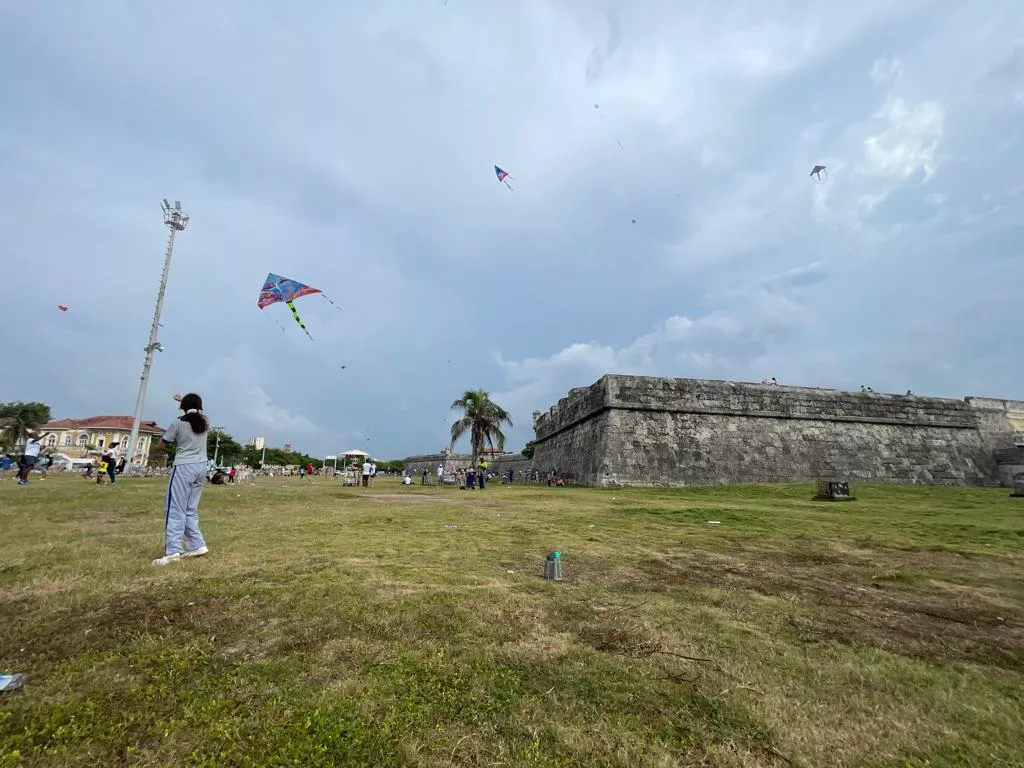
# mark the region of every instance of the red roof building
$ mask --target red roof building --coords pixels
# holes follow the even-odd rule
[[[114,442],[119,443],[123,454],[133,463],[144,465],[148,463],[150,449],[153,443],[166,430],[152,421],[141,421],[137,443],[131,454],[125,449],[130,436],[133,418],[129,416],[97,416],[81,419],[59,419],[48,422],[39,431],[47,434],[45,445],[71,458],[81,458],[86,456],[90,450],[100,450]]]

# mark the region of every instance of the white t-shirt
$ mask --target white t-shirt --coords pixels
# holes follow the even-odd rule
[[[439,478],[443,477],[444,471],[443,466],[439,465],[437,469],[436,473]]]
[[[41,444],[39,440],[30,438],[27,438],[24,451],[24,455],[30,457],[36,457],[40,454],[41,448]]]
[[[362,468],[362,473],[365,477],[371,474],[372,465],[368,461],[363,463]]]

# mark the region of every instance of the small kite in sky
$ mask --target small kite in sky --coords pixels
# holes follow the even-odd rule
[[[69,308],[65,305],[57,305],[57,309],[63,312],[67,312]]]
[[[496,165],[494,167],[495,171],[498,181],[504,183],[509,189],[514,191],[510,184],[508,180],[513,178],[505,171]]]
[[[270,273],[261,289],[257,305],[261,309],[278,302],[284,302],[291,311],[296,322],[312,341],[312,338],[298,314],[294,304],[295,299],[314,294],[319,294],[327,301],[340,310],[321,290],[282,276]]]
[[[815,165],[809,175],[815,178],[817,183],[824,183],[828,181],[828,174],[827,167],[823,165]]]

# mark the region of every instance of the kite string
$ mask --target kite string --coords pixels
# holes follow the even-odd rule
[[[320,295],[339,311],[343,310],[337,305],[325,294],[321,292]]]
[[[608,122],[601,111],[598,109],[598,113],[607,130],[609,134],[616,142],[620,148],[620,150],[624,151],[624,147],[622,143],[612,130]]]

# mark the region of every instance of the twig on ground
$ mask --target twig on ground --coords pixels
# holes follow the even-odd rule
[[[449,766],[453,765],[455,754],[458,748],[465,739],[469,738],[473,734],[468,734],[463,736],[457,741],[450,754],[448,764]]]
[[[661,680],[670,681],[678,681],[690,684],[694,683],[702,677],[704,672],[698,670],[698,673],[692,677],[686,677],[687,673],[685,672],[658,678]]]
[[[779,758],[786,762],[787,764],[791,765],[793,764],[793,760],[784,755],[777,750],[773,746],[768,746],[767,751],[774,756]]]
[[[657,653],[696,662],[714,663],[714,660],[706,658],[690,656],[667,651],[659,649],[655,649],[652,653]]]

